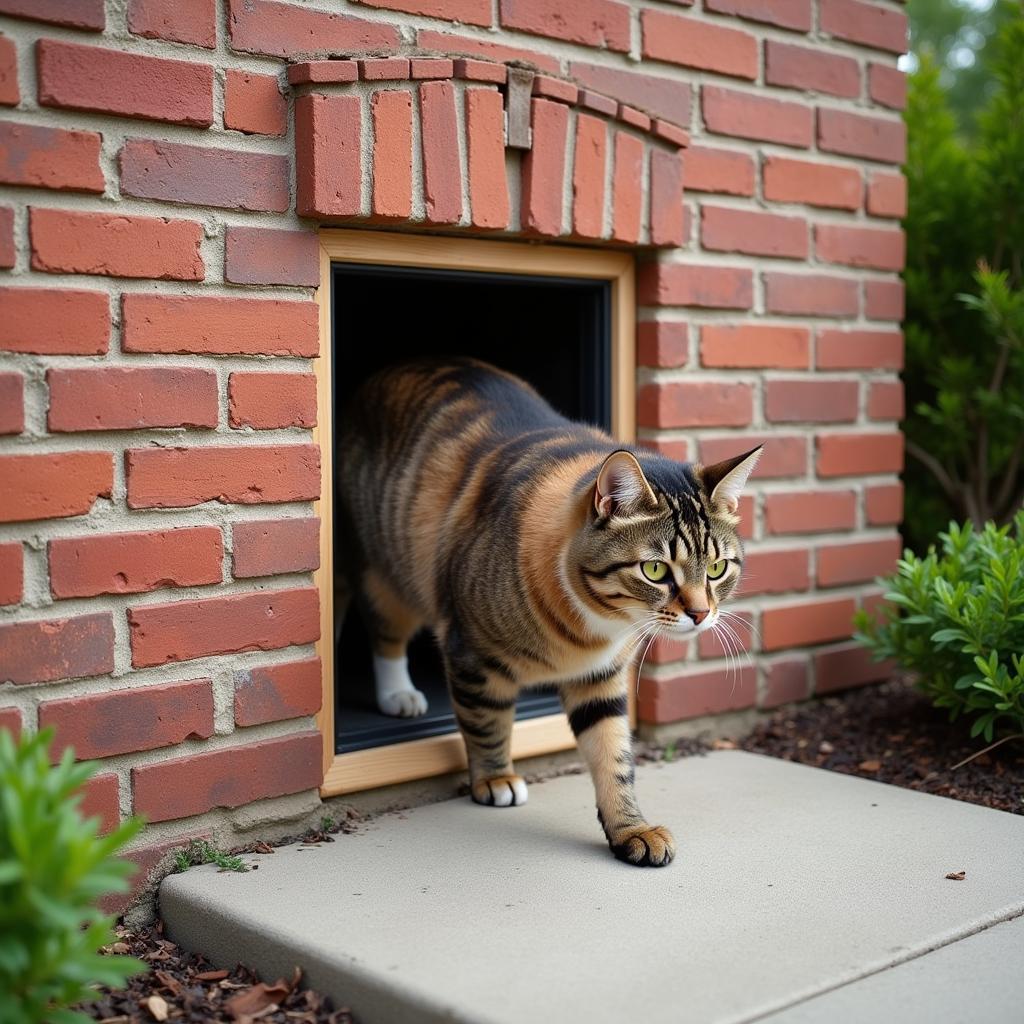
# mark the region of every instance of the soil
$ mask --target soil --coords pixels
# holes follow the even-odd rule
[[[1024,740],[1014,739],[954,770],[954,766],[983,748],[983,742],[969,737],[969,721],[962,719],[950,723],[946,712],[936,708],[906,679],[895,679],[881,685],[852,690],[819,701],[783,708],[757,725],[750,735],[736,745],[743,749],[1018,814],[1024,814]]]

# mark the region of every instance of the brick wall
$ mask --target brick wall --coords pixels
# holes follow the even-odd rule
[[[766,451],[743,512],[750,578],[736,607],[739,641],[760,656],[731,673],[717,641],[660,645],[649,655],[640,690],[640,718],[656,724],[751,705],[767,706],[867,680],[877,673],[849,642],[851,612],[879,599],[871,578],[891,566],[899,547],[902,284],[903,82],[894,61],[905,45],[906,15],[894,0],[312,0],[0,0],[0,352],[0,727],[58,724],[62,741],[105,761],[88,803],[109,824],[137,809],[151,819],[137,857],[147,865],[175,838],[281,819],[314,807],[321,746],[311,715],[318,709],[316,527],[310,502],[320,487],[312,371],[318,351],[316,226],[338,212],[372,227],[437,226],[453,231],[639,244],[638,412],[641,437],[673,455],[717,459],[765,440]],[[496,154],[462,129],[492,118],[506,94],[505,67],[527,65],[548,77],[534,81],[534,151]],[[365,114],[354,150],[344,148],[344,124],[330,128],[334,178],[316,175],[315,99],[352,102]],[[458,195],[434,140],[446,131],[458,142]],[[421,79],[434,77],[450,57],[449,90],[422,91]],[[686,140],[684,207],[670,162]]]

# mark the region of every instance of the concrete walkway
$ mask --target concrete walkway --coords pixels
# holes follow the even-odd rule
[[[363,1024],[448,1021],[500,1024],[633,1021],[710,1024],[768,1019],[773,1024],[876,1021],[1020,1024],[1024,1009],[1024,818],[743,752],[724,751],[638,771],[640,802],[651,819],[674,828],[679,846],[677,859],[668,869],[635,869],[612,860],[597,827],[589,778],[571,775],[533,786],[525,808],[481,808],[459,799],[377,819],[362,832],[314,849],[287,848],[260,858],[258,872],[226,875],[208,866],[167,878],[160,893],[169,936],[227,966],[243,958],[271,980],[302,964],[308,984],[352,1007]],[[965,881],[946,881],[945,874],[962,870]]]

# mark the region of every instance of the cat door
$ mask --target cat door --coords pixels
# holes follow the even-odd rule
[[[632,434],[632,322],[629,333],[628,409],[623,413],[621,355],[615,341],[621,333],[621,273],[608,272],[627,264],[631,286],[632,260],[622,254],[446,239],[415,239],[416,250],[428,250],[411,265],[394,265],[404,240],[397,235],[324,231],[322,237],[344,237],[350,244],[325,248],[332,257],[339,249],[349,258],[324,260],[325,285],[329,280],[329,318],[322,317],[330,350],[319,362],[330,367],[329,380],[320,379],[321,411],[329,403],[331,416],[319,418],[325,482],[343,455],[333,438],[342,411],[362,379],[387,365],[422,356],[473,356],[526,378],[559,412],[628,437]],[[439,655],[432,637],[426,632],[414,640],[409,651],[411,678],[430,700],[427,715],[404,720],[383,715],[375,708],[370,645],[355,606],[349,610],[336,645],[326,650],[332,634],[325,629],[320,648],[325,667],[325,703],[332,714],[321,714],[326,742],[333,750],[324,785],[325,795],[453,770],[461,756],[461,741],[450,706]],[[516,730],[532,737],[531,754],[572,744],[558,698],[552,692],[530,690],[520,698]],[[477,270],[470,256],[478,246],[481,256],[507,256],[508,263],[491,257]],[[322,530],[329,535],[328,553],[343,540],[334,535],[333,523],[323,521]],[[322,600],[327,599],[327,564],[318,573]],[[544,253],[543,269],[530,273],[531,255]],[[605,275],[597,275],[587,258],[596,258]],[[321,519],[330,504],[325,485],[325,498],[320,504]],[[513,752],[524,757],[523,747],[514,740]],[[437,242],[436,263],[428,258]]]

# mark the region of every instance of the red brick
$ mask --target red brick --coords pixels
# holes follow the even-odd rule
[[[215,428],[218,422],[218,387],[215,373],[211,370],[187,367],[133,368],[111,367],[92,367],[80,369],[51,369],[46,373],[50,397],[48,419],[49,430],[58,432],[195,426]]]
[[[618,113],[618,118],[625,123],[644,132],[649,132],[652,128],[652,118],[648,115],[631,106],[619,102]]]
[[[744,196],[753,196],[755,186],[755,162],[749,154],[730,150],[694,145],[686,150],[684,166],[684,180],[686,189],[690,190]]]
[[[406,219],[410,216],[412,207],[412,118],[411,93],[405,89],[374,92],[371,102],[374,138],[373,143],[372,213],[379,217]]]
[[[0,105],[9,106],[16,106],[20,101],[20,91],[18,81],[17,49],[14,42],[5,36],[0,35]]]
[[[39,707],[40,728],[54,727],[57,733],[50,757],[56,762],[66,747],[73,747],[77,760],[99,758],[175,745],[189,738],[206,739],[214,734],[214,712],[212,687],[209,679],[198,679],[179,683],[141,686],[130,689],[59,700],[45,701]]]
[[[79,29],[101,31],[105,28],[104,0],[0,0],[0,13]]]
[[[688,441],[684,438],[673,438],[656,437],[639,439],[637,443],[677,462],[686,462],[690,458]]]
[[[817,340],[816,365],[818,369],[884,369],[897,370],[902,368],[904,347],[902,331],[859,331],[819,330]]]
[[[895,381],[879,381],[871,382],[869,386],[867,407],[869,418],[876,421],[889,420],[901,420],[905,415],[903,383],[896,379]]]
[[[812,26],[811,0],[705,0],[705,8],[709,11],[736,16],[803,32],[809,32]]]
[[[698,21],[693,18],[656,10],[642,10],[641,15],[643,57],[752,80],[758,75],[758,46],[756,38],[749,33],[715,23]]]
[[[188,507],[209,501],[246,504],[273,503],[319,499],[320,488],[319,451],[315,445],[298,445],[145,449],[131,449],[126,452],[128,484],[128,507],[133,508],[175,508]]]
[[[235,724],[244,727],[311,715],[319,711],[322,703],[320,658],[313,658],[301,661],[235,672]]]
[[[355,2],[386,9],[459,22],[465,24],[473,24],[487,27],[491,26],[491,0],[355,0]]]
[[[699,635],[697,639],[698,654],[701,659],[713,659],[726,657],[739,651],[750,652],[756,645],[752,612],[731,609],[731,615],[728,621],[731,631],[727,640],[723,641],[721,633],[715,632],[706,632]]]
[[[145,816],[150,823],[192,816],[220,807],[237,807],[254,801],[316,788],[322,780],[322,738],[319,732],[307,731],[283,737],[191,755],[132,768],[134,811]],[[183,778],[190,780],[188,786],[180,784]]]
[[[862,268],[899,271],[903,268],[905,260],[905,235],[900,229],[862,228],[820,224],[815,227],[815,248],[818,258],[827,262]]]
[[[689,643],[666,635],[665,633],[660,633],[654,640],[646,654],[644,661],[645,664],[655,665],[668,664],[684,659],[689,649]]]
[[[808,369],[810,365],[810,337],[808,328],[789,326],[708,324],[701,327],[701,364],[706,367]]]
[[[677,80],[574,61],[570,65],[571,76],[584,86],[626,102],[648,113],[681,124],[689,124],[691,107],[691,88],[689,84]]]
[[[179,280],[203,280],[205,269],[199,249],[203,237],[202,225],[192,221],[126,215],[122,213],[94,213],[34,208],[30,208],[30,232],[33,269],[53,273],[79,273],[131,278],[145,278]]]
[[[682,198],[683,194],[683,176],[684,160],[681,152],[668,152],[652,149],[650,153],[650,240],[653,245],[681,245],[686,237],[686,228]]]
[[[816,680],[815,694],[819,695],[888,679],[895,667],[891,661],[875,661],[870,651],[858,643],[847,643],[820,651],[814,655]]]
[[[222,582],[223,545],[220,528],[211,526],[76,537],[51,540],[48,546],[51,594],[56,598],[91,597],[105,594],[144,593],[170,586],[195,586]]]
[[[21,433],[24,428],[24,379],[21,373],[15,372],[0,372],[0,435]]]
[[[216,0],[129,0],[127,18],[129,33],[148,38],[154,38],[183,43],[191,43],[211,49],[216,46]]]
[[[765,304],[767,313],[831,317],[843,317],[856,316],[859,305],[859,290],[857,280],[820,274],[797,274],[781,272],[765,272],[763,276],[765,288]]]
[[[459,132],[456,117],[454,86],[449,82],[428,82],[419,86],[421,113],[421,139],[423,162],[423,188],[427,220],[433,223],[458,224],[462,215],[462,175],[459,157]]]
[[[317,410],[316,379],[312,373],[236,372],[229,376],[229,414],[231,427],[249,426],[258,429],[284,428],[293,426],[310,427],[315,426]]]
[[[51,40],[40,40],[37,45],[38,98],[41,105],[204,127],[212,125],[213,109],[213,68],[209,65],[167,59]]]
[[[794,45],[773,40],[765,40],[765,80],[767,84],[807,91],[819,92],[846,98],[856,98],[860,96],[861,84],[859,65],[853,58],[806,47]]]
[[[568,126],[568,111],[564,105],[541,99],[533,99],[531,103],[532,147],[523,158],[522,185],[522,215],[523,227],[542,235],[557,236],[562,232],[562,200]]]
[[[873,216],[892,218],[903,218],[907,211],[907,183],[902,174],[875,172],[870,177],[868,183],[866,208],[868,213]]]
[[[453,62],[454,76],[461,79],[483,83],[488,83],[504,85],[507,79],[507,70],[504,65],[493,61],[462,58],[456,58]]]
[[[906,158],[906,128],[903,121],[858,114],[842,110],[818,109],[817,140],[821,150],[849,156],[860,157],[887,163],[902,164]]]
[[[119,791],[118,776],[114,773],[106,773],[90,778],[81,788],[82,800],[79,806],[79,812],[83,818],[99,817],[100,821],[98,835],[107,834],[120,824]]]
[[[562,74],[559,60],[550,56],[521,48],[504,45],[427,29],[420,29],[417,34],[417,41],[420,49],[438,51],[447,55],[454,54],[466,54],[502,62],[517,62],[532,66],[539,70],[554,74]]]
[[[897,432],[891,433],[871,433],[819,435],[817,439],[817,471],[819,476],[826,477],[900,472],[903,467],[903,435]]]
[[[865,281],[864,287],[865,299],[865,314],[869,319],[902,321],[904,314],[904,289],[903,282],[898,279],[888,281]]]
[[[454,64],[451,59],[435,58],[411,58],[410,63],[410,79],[417,80],[446,79],[454,76]]]
[[[318,237],[315,232],[269,228],[230,226],[226,228],[225,251],[225,280],[238,284],[271,284],[316,287],[320,284],[320,253]]]
[[[143,893],[153,888],[156,884],[158,868],[172,869],[171,854],[175,851],[186,847],[191,840],[196,839],[210,840],[212,834],[207,831],[178,836],[171,840],[132,849],[122,854],[120,858],[135,866],[136,872],[131,878],[131,887],[128,893],[108,893],[98,899],[97,904],[104,914],[118,915],[134,904]]]
[[[762,615],[762,648],[766,651],[773,651],[791,647],[798,647],[842,639],[851,636],[855,604],[852,598],[830,599],[765,609]]]
[[[639,240],[641,227],[642,205],[644,142],[637,137],[620,131],[615,133],[613,176],[613,209],[612,238],[617,241],[634,243]],[[681,209],[681,194],[680,190],[680,213]]]
[[[361,214],[361,104],[358,96],[328,96],[306,95],[295,99],[296,199],[297,212],[304,215],[351,216]]]
[[[113,482],[112,454],[106,452],[80,451],[73,452],[31,455],[0,455],[0,493],[5,497],[0,509],[0,523],[69,517],[88,513],[98,497],[111,497]]]
[[[906,107],[907,95],[907,78],[905,73],[894,67],[887,65],[871,63],[868,67],[868,76],[869,96],[873,102],[896,110],[902,110]]]
[[[12,208],[7,206],[0,206],[0,268],[9,269],[14,267],[16,263],[16,255],[14,233],[14,212]]]
[[[802,103],[783,101],[761,95],[740,92],[706,84],[702,89],[702,113],[707,130],[713,133],[804,148],[810,146],[813,140],[813,110]]]
[[[532,95],[538,96],[572,105],[576,104],[579,96],[579,88],[574,84],[562,79],[544,75],[535,75],[533,83]]]
[[[284,136],[287,131],[287,102],[281,93],[276,76],[259,74],[229,69],[225,71],[224,114],[224,127],[246,133],[273,136]]]
[[[762,660],[764,684],[758,707],[770,708],[807,699],[810,695],[810,683],[808,671],[808,658],[798,656],[777,658],[770,661]]]
[[[858,168],[798,160],[768,154],[764,159],[763,175],[764,195],[769,201],[796,203],[854,211],[860,208],[863,188],[861,174]]]
[[[88,355],[105,353],[108,348],[111,321],[108,296],[101,292],[65,289],[0,287],[0,302],[5,314],[0,320],[0,351],[48,354]]]
[[[806,260],[809,252],[807,224],[804,218],[701,204],[701,243],[704,250],[721,251]]]
[[[753,666],[743,665],[735,672],[714,668],[685,668],[671,678],[657,679],[645,675],[641,678],[637,713],[641,721],[656,724],[694,718],[753,706],[756,700],[757,672]]]
[[[508,186],[505,164],[504,129],[504,114],[502,96],[495,90],[470,88],[465,93],[467,150],[471,220],[474,227],[500,229],[508,227],[510,218]]]
[[[903,518],[903,483],[897,482],[865,487],[864,500],[865,517],[867,525],[878,526],[899,524]]]
[[[769,494],[764,497],[764,524],[767,533],[777,535],[828,532],[853,529],[856,524],[856,494],[852,491],[803,491]]]
[[[748,310],[753,305],[753,277],[751,269],[736,267],[706,266],[660,263],[641,264],[638,286],[639,301],[646,304],[665,306],[688,306]]]
[[[892,571],[901,552],[901,544],[898,536],[884,539],[823,546],[817,549],[817,583],[819,587],[839,586],[853,583],[869,581]]]
[[[538,35],[624,52],[630,49],[630,14],[628,6],[611,0],[576,0],[571,4],[565,4],[563,0],[499,0],[500,26]]]
[[[396,26],[306,8],[298,5],[261,0],[229,0],[227,15],[231,47],[236,50],[287,58],[299,53],[351,54],[372,51],[392,52],[398,49],[401,41]]]
[[[607,141],[606,123],[602,119],[580,112],[577,116],[575,150],[573,173],[573,205],[572,212],[574,233],[583,237],[602,238],[605,207],[605,184]]]
[[[109,674],[114,668],[114,630],[111,612],[99,612],[92,614],[39,621],[14,622],[0,625],[0,680],[18,685],[27,685]]]
[[[320,520],[313,518],[289,518],[278,520],[263,520],[256,522],[236,523],[233,527],[233,574],[235,578],[259,577],[285,573],[313,571],[319,567]]]
[[[700,462],[710,464],[738,455],[759,445],[765,445],[762,454],[752,474],[752,478],[774,478],[805,475],[807,468],[807,440],[803,435],[780,434],[742,435],[731,434],[719,437],[701,437],[699,442]]]
[[[23,722],[21,712],[18,708],[9,707],[11,708],[0,708],[0,731],[8,731],[15,739],[19,736],[23,728]]]
[[[357,61],[360,79],[366,81],[385,81],[408,80],[410,76],[410,66],[407,58],[380,58],[362,59]]]
[[[343,59],[332,60],[317,60],[288,65],[286,73],[287,80],[290,85],[298,85],[316,83],[350,83],[358,80],[358,61]]]
[[[21,602],[23,594],[23,558],[22,545],[18,543],[2,543],[0,547],[0,606],[16,605]]]
[[[907,15],[891,6],[883,7],[856,0],[821,0],[819,28],[822,32],[844,40],[900,54],[907,51]]]
[[[282,212],[289,208],[289,159],[283,156],[187,145],[160,141],[128,139],[119,154],[121,188],[125,194],[142,198],[242,210]]]
[[[644,321],[637,324],[637,365],[655,367],[676,367],[684,365],[688,358],[688,327],[685,322]]]
[[[315,357],[319,350],[318,306],[313,302],[232,298],[192,295],[125,294],[122,301],[124,327],[122,345],[126,352],[289,355]]]
[[[270,650],[313,642],[319,638],[319,596],[316,588],[306,587],[131,607],[128,614],[133,666],[139,668],[221,654],[230,654],[254,650]]]
[[[637,415],[639,426],[661,428],[711,426],[748,426],[753,416],[753,392],[750,384],[719,381],[677,381],[668,383],[643,385],[637,395]]]
[[[0,183],[72,191],[103,193],[105,180],[99,163],[101,136],[95,132],[77,131],[0,121]]]
[[[754,535],[757,516],[756,504],[753,495],[747,494],[740,497],[738,512],[740,519],[737,531],[742,540],[751,540]]]
[[[857,381],[836,381],[797,378],[791,379],[766,381],[764,385],[765,403],[765,417],[770,422],[852,422],[857,419],[859,396],[859,385]]]
[[[802,549],[791,549],[748,551],[744,557],[743,570],[739,591],[744,598],[756,595],[773,594],[807,590],[810,584],[809,551]]]

